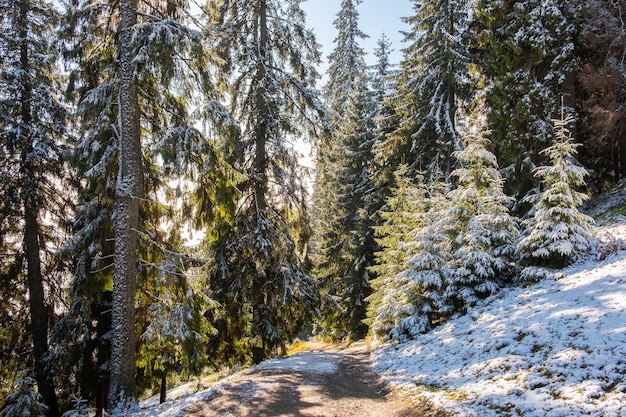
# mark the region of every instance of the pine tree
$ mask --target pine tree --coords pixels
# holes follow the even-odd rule
[[[130,7],[139,11],[140,17],[135,25],[132,16],[127,16],[132,43],[126,49],[131,86],[123,87],[126,93],[137,91],[137,104],[130,103],[135,113],[134,125],[121,123],[120,114],[129,115],[128,110],[122,111],[119,98],[122,74],[118,45],[119,28],[109,23],[120,22],[120,4],[104,7],[99,3],[88,0],[74,4],[67,11],[63,34],[66,58],[73,63],[68,92],[77,101],[81,137],[75,147],[75,165],[82,181],[73,238],[63,251],[76,262],[70,290],[71,300],[69,311],[55,327],[55,348],[49,363],[61,366],[69,388],[75,383],[87,400],[95,402],[97,415],[103,412],[111,365],[120,365],[108,355],[111,347],[106,336],[112,329],[111,316],[115,245],[115,223],[125,189],[120,169],[126,174],[128,158],[120,157],[120,136],[128,138],[122,129],[133,127],[139,160],[133,163],[142,167],[141,180],[145,179],[142,196],[124,194],[130,205],[138,204],[138,224],[132,229],[140,243],[136,250],[127,251],[138,255],[130,269],[137,272],[138,293],[131,288],[126,301],[134,311],[136,301],[138,316],[123,344],[145,328],[151,301],[146,293],[154,289],[152,284],[173,253],[183,259],[179,227],[198,213],[184,205],[177,214],[175,202],[168,208],[156,201],[182,193],[181,200],[191,201],[194,192],[203,216],[209,222],[222,217],[216,214],[230,204],[216,204],[216,199],[233,194],[234,185],[216,147],[196,126],[201,122],[211,127],[210,134],[220,135],[230,129],[228,113],[219,103],[213,76],[214,64],[201,32],[187,25],[191,17],[184,2],[139,3]],[[124,369],[127,379],[113,384],[128,384],[123,393],[131,399],[136,369],[134,356]],[[169,189],[173,179],[178,184],[190,178],[204,189]],[[118,223],[118,234],[132,230]],[[177,285],[185,286],[187,278],[181,278]]]
[[[398,320],[405,316],[401,310],[411,307],[405,282],[399,283],[409,255],[406,250],[411,232],[424,226],[425,215],[428,211],[428,192],[422,176],[418,176],[415,184],[407,175],[408,169],[406,165],[401,165],[395,174],[397,186],[381,211],[380,215],[384,223],[374,227],[378,245],[381,249],[376,255],[376,265],[369,268],[376,273],[376,278],[371,282],[372,294],[368,298],[367,323],[373,335],[385,339],[396,333],[394,329],[398,326]]]
[[[580,48],[577,55],[581,57],[581,63],[577,78],[579,89],[578,94],[581,107],[580,140],[584,145],[580,148],[579,161],[589,169],[588,188],[593,187],[593,192],[603,192],[609,190],[618,180],[626,178],[626,112],[624,112],[626,97],[626,63],[623,58],[626,53],[626,31],[623,24],[626,19],[626,9],[619,3],[608,0],[585,1],[585,7],[581,8],[578,18],[579,35],[577,44]]]
[[[15,301],[22,303],[19,307],[29,310],[29,333],[32,343],[32,355],[28,360],[34,362],[34,375],[40,392],[51,416],[59,415],[54,383],[50,375],[45,369],[44,359],[49,347],[48,335],[52,312],[58,300],[46,289],[61,286],[55,275],[63,268],[56,269],[54,251],[64,237],[63,233],[72,207],[68,198],[72,193],[66,163],[67,111],[61,100],[56,54],[53,45],[54,34],[58,13],[52,4],[41,1],[20,0],[3,2],[0,8],[3,17],[1,22],[0,49],[3,58],[0,67],[0,174],[2,181],[2,221],[0,225],[0,245],[3,251],[0,266],[3,278],[16,281],[3,285],[5,304]]]
[[[0,414],[4,417],[21,417],[25,416],[40,417],[47,417],[49,414],[49,407],[44,403],[44,399],[40,393],[35,390],[35,380],[25,376],[15,381],[12,393],[7,396],[1,409]]]
[[[574,78],[579,62],[576,56],[574,19],[580,11],[579,2],[566,0],[529,0],[513,2],[504,2],[497,0],[482,0],[476,5],[475,24],[477,45],[475,49],[483,64],[485,74],[491,85],[487,97],[487,103],[490,109],[490,129],[498,158],[504,170],[508,173],[506,188],[508,194],[513,195],[519,200],[536,185],[532,172],[535,166],[542,162],[540,151],[551,143],[552,129],[549,119],[558,117],[560,97],[564,95],[568,113],[575,111]],[[520,212],[526,207],[519,207]]]
[[[453,154],[461,166],[451,173],[457,178],[456,187],[449,195],[451,206],[449,214],[451,232],[454,238],[452,249],[451,271],[446,280],[445,296],[451,312],[462,312],[468,307],[475,305],[479,299],[484,298],[496,291],[512,276],[512,266],[514,261],[515,245],[519,232],[516,220],[509,214],[509,207],[514,201],[503,193],[504,181],[498,169],[496,157],[488,148],[489,144],[484,129],[485,122],[481,120],[486,112],[483,106],[479,105],[472,112],[467,130],[463,135],[464,148]]]
[[[464,83],[468,75],[469,56],[464,38],[468,26],[469,10],[465,1],[449,0],[426,1],[414,0],[415,15],[403,19],[412,29],[404,34],[407,47],[403,50],[404,56],[400,66],[397,84],[397,91],[392,101],[398,120],[396,131],[388,137],[383,150],[395,167],[399,162],[408,162],[415,170],[434,169],[438,165],[447,173],[451,172],[453,160],[449,157],[453,151],[460,148],[456,119],[456,113],[460,102],[466,95]]]
[[[225,62],[231,111],[240,130],[231,144],[228,156],[230,162],[246,179],[238,185],[241,195],[233,222],[210,245],[214,263],[210,273],[212,297],[222,306],[218,329],[220,334],[216,349],[224,354],[224,360],[245,360],[246,351],[253,350],[253,361],[261,361],[275,347],[283,344],[297,334],[315,310],[318,298],[315,282],[308,273],[306,249],[310,234],[310,225],[305,203],[306,194],[302,169],[298,166],[297,157],[289,141],[291,137],[305,139],[313,133],[324,114],[324,109],[316,95],[315,84],[318,75],[313,66],[320,59],[313,33],[305,27],[304,14],[297,1],[260,0],[249,2],[215,0],[208,3],[214,18],[216,44]]]
[[[442,180],[443,176],[442,171],[432,173],[428,183],[428,192],[425,205],[427,209],[421,217],[422,223],[415,229],[410,232],[405,248],[407,259],[397,280],[404,284],[406,301],[391,336],[396,339],[414,338],[430,329],[450,315],[446,308],[444,293],[449,272],[449,262],[451,258],[452,238],[450,232],[449,218],[445,215],[449,210],[450,203],[447,196],[450,185]]]
[[[374,210],[367,198],[372,189],[371,178],[373,158],[372,153],[373,139],[371,117],[373,109],[368,89],[367,69],[364,58],[365,53],[357,42],[366,36],[358,29],[358,14],[357,7],[360,1],[344,0],[334,23],[338,31],[335,48],[329,57],[329,80],[325,88],[324,94],[330,108],[330,133],[320,143],[317,149],[315,198],[316,202],[316,276],[321,282],[324,300],[322,326],[329,335],[338,338],[349,336],[359,338],[364,336],[367,330],[362,321],[365,317],[366,305],[365,299],[370,292],[368,267],[373,264],[373,255],[375,247],[371,218]]]
[[[524,222],[522,238],[518,244],[518,255],[523,266],[528,268],[521,273],[523,278],[531,279],[537,274],[535,266],[562,267],[574,261],[590,249],[590,238],[593,232],[591,218],[579,212],[578,208],[588,196],[575,189],[584,184],[584,179],[587,174],[586,169],[578,164],[574,158],[579,144],[575,143],[567,127],[574,121],[572,115],[553,120],[556,131],[556,142],[541,152],[548,158],[550,165],[537,167],[534,171],[535,176],[540,179],[543,190],[539,193],[528,196],[526,201],[533,204],[532,216]]]

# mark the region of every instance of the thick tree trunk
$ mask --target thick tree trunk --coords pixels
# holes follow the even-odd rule
[[[120,162],[116,188],[114,232],[115,238],[114,273],[112,308],[112,340],[110,374],[109,408],[113,412],[119,412],[129,407],[134,400],[136,388],[135,337],[134,331],[135,321],[135,306],[137,255],[137,231],[139,227],[139,204],[143,194],[143,175],[139,117],[138,97],[134,82],[132,38],[133,28],[137,20],[137,0],[121,0],[120,5],[119,48],[120,68],[119,105],[119,140]]]
[[[267,204],[266,198],[267,188],[267,127],[270,117],[266,100],[266,68],[268,35],[267,20],[267,8],[266,1],[262,0],[259,12],[258,33],[259,38],[258,43],[259,52],[257,72],[257,89],[256,94],[257,116],[257,125],[255,141],[255,198],[258,211],[265,211]]]
[[[31,104],[32,96],[32,88],[27,77],[23,82],[21,101],[21,117],[23,125],[25,146],[22,157],[22,170],[24,185],[23,195],[24,207],[24,248],[27,265],[27,277],[29,297],[35,373],[38,389],[48,407],[48,416],[55,417],[60,416],[53,380],[45,370],[44,357],[48,350],[48,314],[45,302],[41,265],[38,214],[38,200],[35,174],[29,162],[29,157],[33,150],[30,126],[32,122]],[[20,65],[25,74],[30,74],[30,60],[27,40],[28,36],[28,13],[30,9],[29,0],[21,0],[20,5],[20,12],[19,29],[21,42],[20,51]]]
[[[37,216],[37,210],[27,202],[25,206],[25,249],[27,264],[27,271],[32,334],[35,372],[38,389],[48,407],[48,416],[55,417],[60,415],[53,381],[45,369],[44,357],[48,351],[48,314],[45,304],[39,244],[39,230]]]

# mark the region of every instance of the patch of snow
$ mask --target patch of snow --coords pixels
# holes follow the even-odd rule
[[[451,321],[414,341],[398,345],[386,344],[373,352],[374,368],[390,384],[409,393],[416,399],[428,401],[449,411],[454,415],[473,416],[569,416],[573,415],[626,416],[626,252],[622,251],[601,262],[589,259],[563,271],[563,277],[558,280],[545,280],[529,288],[512,288],[501,298],[492,300],[474,308],[467,315]],[[620,237],[626,235],[626,223],[610,227],[611,233]]]
[[[193,386],[184,385],[168,392],[168,397],[174,399],[159,405],[158,397],[151,398],[141,403],[138,411],[133,413],[133,417],[182,417],[189,414],[185,411],[197,402],[207,402],[219,395],[221,391],[242,374],[236,373],[214,384],[209,388],[201,391],[193,392]],[[245,372],[256,370],[303,372],[321,374],[328,374],[338,371],[338,356],[329,353],[300,352],[286,358],[278,358],[267,360]],[[275,381],[259,381],[255,382],[246,382],[242,389],[237,390],[240,394],[237,399],[239,403],[250,401],[258,392],[267,392],[272,390],[272,385],[279,383]]]
[[[333,356],[328,354],[322,355],[318,353],[306,352],[301,352],[285,358],[279,358],[273,359],[263,362],[255,367],[256,369],[267,370],[290,370],[296,372],[304,372],[322,374],[330,374],[336,372],[338,367],[337,361]]]

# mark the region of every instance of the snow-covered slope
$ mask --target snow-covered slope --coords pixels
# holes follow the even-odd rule
[[[556,280],[546,280],[530,287],[509,289],[490,298],[467,315],[451,321],[414,341],[398,345],[384,345],[374,351],[375,369],[391,384],[410,393],[414,398],[428,401],[445,409],[455,416],[575,416],[582,415],[605,416],[626,416],[626,251],[622,250],[599,263],[591,254],[588,260],[563,271],[563,276]],[[599,232],[608,231],[617,238],[626,239],[626,222],[603,228]]]

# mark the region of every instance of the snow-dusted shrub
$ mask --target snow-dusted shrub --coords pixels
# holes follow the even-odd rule
[[[42,396],[36,391],[35,386],[36,382],[33,378],[25,376],[15,381],[12,388],[12,392],[5,399],[4,405],[0,412],[0,417],[46,417],[48,408],[43,402]]]

